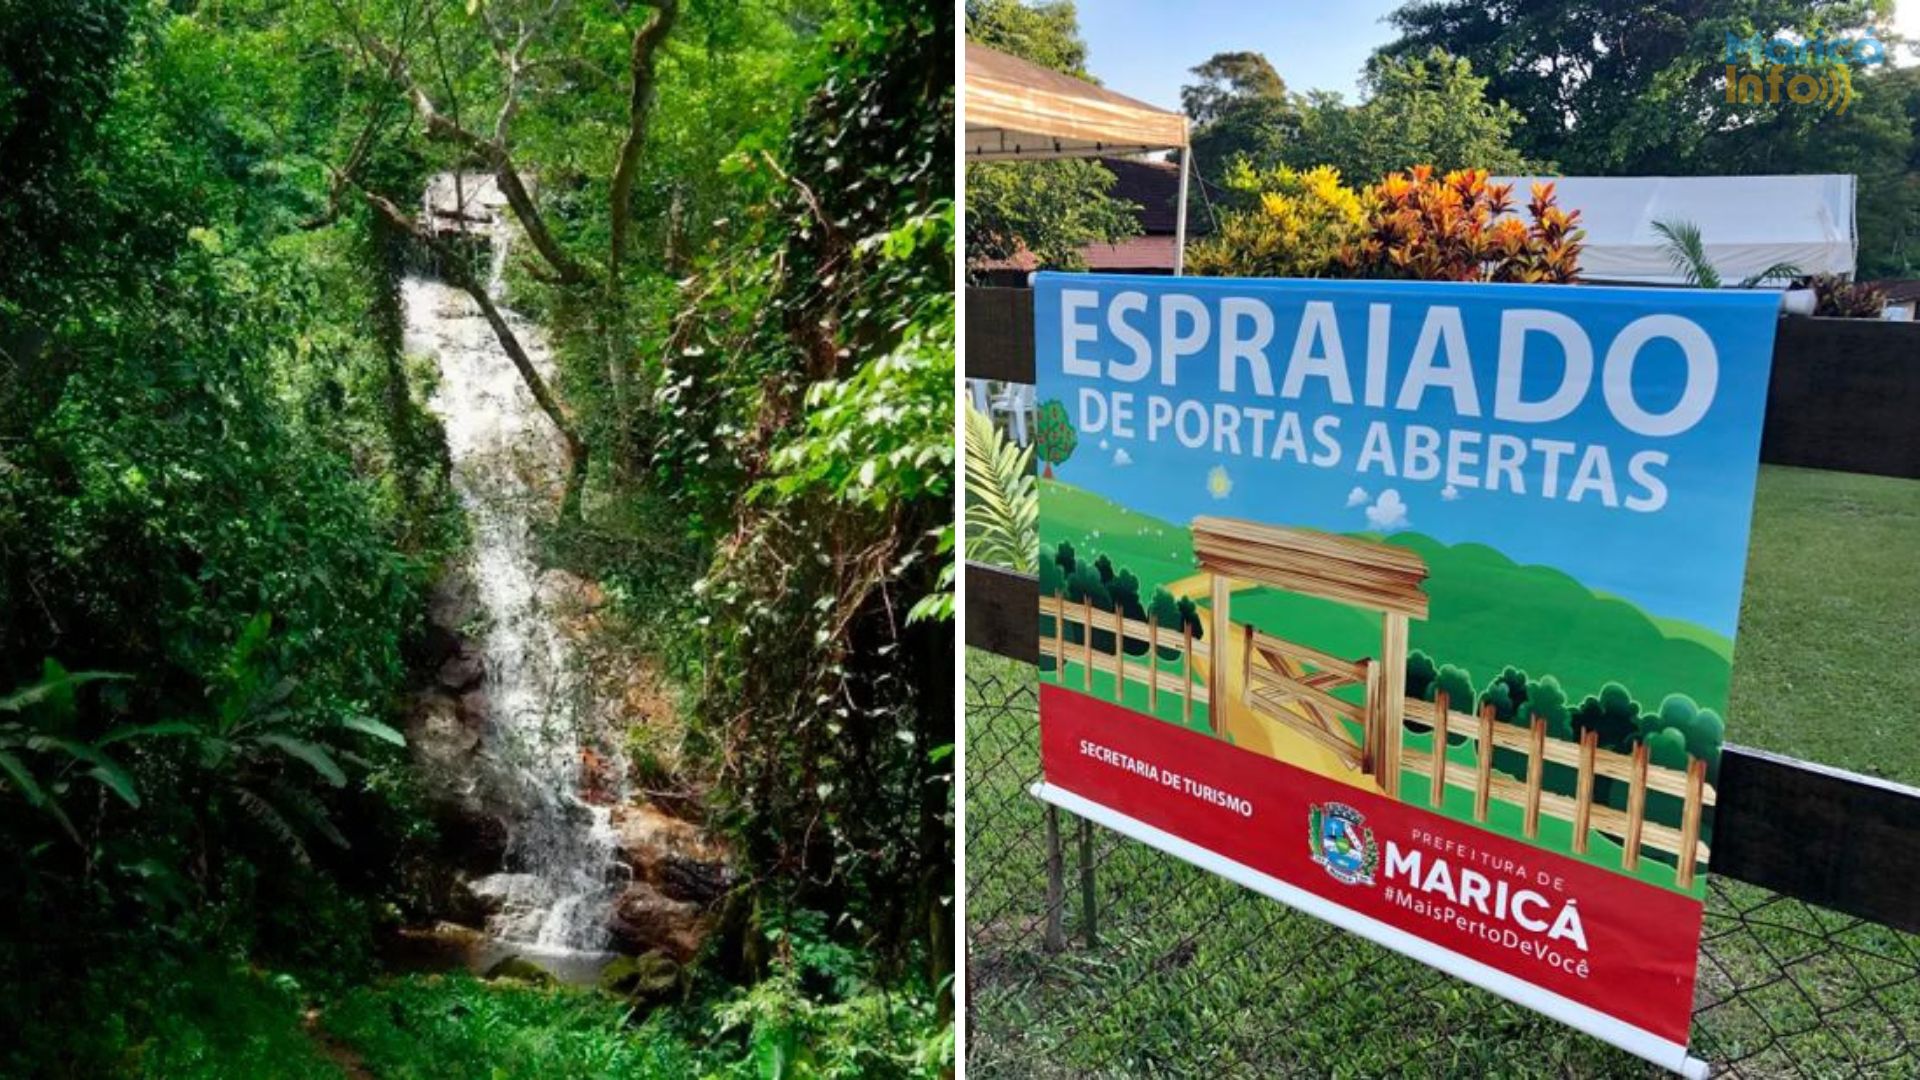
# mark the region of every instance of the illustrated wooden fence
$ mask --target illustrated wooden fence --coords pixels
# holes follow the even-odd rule
[[[1430,752],[1404,748],[1400,721],[1384,735],[1367,721],[1374,708],[1335,697],[1329,691],[1343,685],[1379,686],[1379,664],[1371,659],[1349,661],[1242,626],[1243,702],[1263,718],[1286,726],[1332,752],[1351,769],[1362,771],[1370,753],[1429,779],[1428,803],[1438,809],[1449,786],[1474,792],[1473,821],[1485,823],[1492,801],[1522,807],[1524,836],[1536,839],[1542,814],[1571,824],[1574,852],[1588,853],[1593,831],[1610,835],[1623,846],[1622,869],[1637,870],[1644,847],[1676,856],[1676,883],[1687,888],[1711,851],[1701,836],[1705,808],[1715,805],[1717,794],[1706,781],[1706,761],[1694,757],[1685,771],[1651,764],[1644,743],[1630,755],[1599,748],[1595,732],[1585,731],[1578,743],[1547,737],[1545,721],[1536,717],[1527,729],[1495,719],[1491,705],[1474,714],[1452,710],[1442,690],[1434,702],[1402,697],[1400,715],[1433,731],[1433,747],[1443,748],[1449,735],[1467,737],[1476,745],[1476,765],[1469,767]],[[1066,661],[1079,664],[1081,689],[1091,691],[1094,672],[1115,676],[1117,688],[1129,680],[1146,686],[1149,711],[1157,710],[1161,693],[1181,701],[1183,721],[1192,724],[1195,702],[1209,706],[1213,689],[1195,677],[1194,660],[1205,659],[1213,671],[1213,650],[1186,626],[1177,631],[1094,607],[1089,598],[1071,602],[1058,594],[1040,599],[1039,614],[1053,620],[1051,634],[1041,635],[1039,655],[1055,659],[1055,681],[1066,683]],[[1647,794],[1667,794],[1683,800],[1682,823],[1678,828],[1647,820]],[[1545,765],[1552,763],[1576,770],[1576,793],[1571,797],[1544,790]],[[1517,780],[1493,769],[1493,753],[1498,747],[1527,755],[1526,780]],[[1609,778],[1629,785],[1625,810],[1595,800],[1595,778]],[[1346,717],[1363,726],[1358,744],[1336,718]],[[1161,650],[1177,651],[1178,671],[1162,668]],[[1213,732],[1224,737],[1220,710],[1208,709]],[[1149,645],[1145,656],[1130,657],[1125,648],[1130,641]],[[1105,648],[1096,648],[1095,637],[1102,632],[1112,638]],[[1078,641],[1069,641],[1068,624],[1079,627]]]
[[[1577,743],[1548,737],[1546,720],[1535,716],[1526,728],[1498,721],[1491,705],[1482,706],[1477,714],[1452,711],[1444,690],[1431,702],[1409,698],[1405,703],[1406,719],[1430,727],[1433,751],[1402,750],[1402,767],[1429,778],[1428,804],[1439,809],[1448,786],[1474,792],[1473,820],[1484,823],[1492,800],[1522,807],[1524,837],[1537,839],[1542,814],[1571,823],[1575,853],[1588,853],[1593,831],[1611,835],[1622,844],[1622,869],[1636,871],[1644,847],[1676,856],[1676,885],[1691,887],[1698,864],[1708,862],[1709,846],[1700,839],[1705,808],[1714,805],[1718,795],[1706,781],[1707,761],[1692,756],[1684,771],[1650,764],[1647,745],[1637,743],[1630,755],[1599,748],[1596,731],[1585,730]],[[1682,824],[1677,828],[1647,820],[1647,795],[1653,791],[1682,799]],[[1526,779],[1520,782],[1493,770],[1493,755],[1496,748],[1518,751],[1527,757]],[[1576,770],[1576,790],[1572,797],[1544,790],[1545,768],[1550,762]],[[1595,778],[1609,778],[1629,785],[1624,811],[1595,800]],[[1446,750],[1449,735],[1465,735],[1476,745],[1476,763],[1472,768],[1449,760]]]
[[[1090,690],[1093,672],[1114,674],[1118,688],[1129,678],[1147,685],[1149,710],[1157,709],[1159,693],[1177,694],[1183,705],[1183,719],[1191,724],[1196,693],[1202,705],[1209,702],[1205,685],[1196,686],[1192,663],[1196,659],[1211,659],[1211,650],[1184,625],[1178,630],[1160,627],[1156,615],[1143,622],[1093,607],[1090,600],[1071,602],[1058,595],[1039,599],[1040,614],[1053,619],[1054,634],[1041,636],[1040,655],[1055,657],[1057,680],[1065,682],[1065,662],[1072,661],[1081,664],[1082,688]],[[1163,649],[1179,650],[1181,673],[1161,670],[1158,653]],[[1124,646],[1129,639],[1150,644],[1146,655],[1136,660],[1127,658]],[[1113,635],[1111,648],[1098,651],[1094,646],[1095,633],[1103,631]],[[1071,622],[1081,627],[1080,643],[1069,643],[1065,626]]]

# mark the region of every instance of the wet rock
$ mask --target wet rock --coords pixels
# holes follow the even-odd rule
[[[725,863],[670,856],[660,863],[657,886],[666,894],[675,898],[702,904],[712,904],[725,896],[735,883],[736,877],[731,867]]]
[[[443,694],[430,693],[417,696],[410,711],[407,728],[408,742],[416,761],[428,772],[430,781],[439,773],[459,774],[480,746],[480,733],[463,720],[457,700]]]
[[[537,597],[542,607],[559,615],[564,619],[578,618],[590,615],[606,605],[606,596],[601,586],[597,583],[561,569],[549,569],[540,574],[537,585]]]
[[[619,995],[639,1004],[657,1004],[679,995],[684,985],[682,964],[660,951],[651,951],[635,957],[618,957],[601,970],[599,985],[602,990]]]
[[[475,959],[487,946],[487,938],[474,928],[442,921],[423,926],[398,928],[380,938],[378,945],[381,960],[390,970],[405,972],[439,972],[471,969]]]
[[[489,699],[484,689],[474,689],[460,695],[458,699],[457,712],[461,722],[477,735],[485,730],[491,717],[491,708]]]
[[[472,640],[462,639],[452,654],[440,666],[436,674],[436,683],[448,691],[459,692],[475,689],[484,680],[486,672],[484,651]]]
[[[448,876],[444,897],[438,903],[448,921],[466,927],[481,928],[500,911],[502,904],[500,897],[483,893],[475,889],[473,881],[463,874],[456,872]]]
[[[455,654],[462,645],[466,628],[478,619],[482,611],[474,584],[464,570],[454,569],[444,574],[429,593],[426,623],[418,639],[409,644],[408,659],[420,671],[433,671]]]
[[[658,951],[682,963],[690,962],[698,952],[706,934],[708,921],[700,905],[670,898],[646,881],[636,881],[626,887],[616,900],[608,917],[607,929],[619,951],[636,954]]]
[[[555,982],[554,976],[539,965],[516,954],[507,956],[496,963],[485,972],[484,977],[489,980],[510,979],[540,985],[549,985]]]
[[[724,850],[694,824],[669,815],[650,805],[632,805],[615,808],[610,821],[616,835],[616,856],[627,866],[635,880],[646,883],[668,898],[700,905],[710,905],[729,889],[735,879]]]

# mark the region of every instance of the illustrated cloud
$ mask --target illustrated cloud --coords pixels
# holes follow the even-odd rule
[[[1131,465],[1134,462],[1130,455],[1124,447],[1115,450],[1112,464],[1117,467],[1123,467]]]
[[[1370,527],[1380,531],[1388,531],[1408,527],[1407,508],[1395,489],[1390,488],[1381,492],[1374,504],[1366,508],[1365,515]]]
[[[1348,494],[1346,501],[1346,507],[1351,508],[1368,503],[1370,497],[1364,488],[1356,486]]]
[[[1449,484],[1442,489],[1441,496],[1445,501],[1452,501],[1457,500],[1460,496],[1459,490],[1456,486]]]

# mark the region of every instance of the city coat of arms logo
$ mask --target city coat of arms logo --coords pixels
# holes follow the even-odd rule
[[[1378,847],[1371,829],[1366,826],[1364,815],[1347,805],[1336,802],[1312,805],[1309,815],[1309,839],[1313,862],[1324,867],[1330,876],[1344,884],[1372,885],[1378,864]]]

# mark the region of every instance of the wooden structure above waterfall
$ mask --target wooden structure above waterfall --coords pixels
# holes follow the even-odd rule
[[[1233,630],[1230,609],[1231,581],[1249,581],[1377,612],[1383,617],[1380,656],[1350,661],[1246,626],[1240,655],[1242,700],[1257,712],[1337,750],[1364,773],[1377,779],[1386,794],[1398,796],[1400,764],[1399,734],[1404,714],[1409,618],[1426,619],[1429,601],[1421,587],[1429,571],[1422,557],[1408,549],[1305,529],[1276,527],[1237,519],[1203,516],[1193,520],[1190,531],[1197,560],[1211,578],[1209,698],[1217,734],[1222,734],[1229,683],[1227,673]],[[1326,691],[1356,683],[1364,687],[1366,702],[1357,709]],[[1337,722],[1341,714],[1355,717],[1363,727],[1358,747],[1349,745],[1350,733]]]
[[[493,175],[488,173],[469,172],[465,173],[441,173],[430,178],[423,197],[423,225],[437,236],[451,233],[487,235],[501,215],[507,213],[508,201]]]

